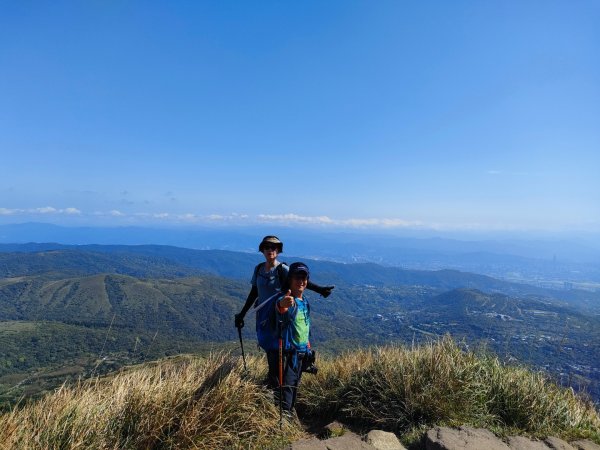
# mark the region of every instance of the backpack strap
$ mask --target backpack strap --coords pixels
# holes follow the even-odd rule
[[[262,266],[266,263],[262,262],[255,266],[254,271],[253,278],[256,279],[257,279],[259,270],[260,270],[261,266]]]
[[[281,290],[283,290],[285,285],[287,281],[287,272],[283,270],[283,265],[287,266],[285,267],[290,267],[285,262],[281,262],[277,267],[278,278],[279,280]]]

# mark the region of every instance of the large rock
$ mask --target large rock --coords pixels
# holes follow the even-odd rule
[[[555,437],[547,437],[549,438],[545,439],[545,443],[553,450],[576,450],[575,448],[565,441]]]
[[[363,441],[359,436],[351,432],[347,432],[343,435],[338,437],[332,438],[322,441],[326,446],[328,450],[377,450],[372,446]]]
[[[368,433],[366,438],[366,442],[374,447],[378,450],[406,450],[404,446],[400,442],[394,433],[387,432],[380,430],[373,430]]]
[[[329,438],[333,437],[337,437],[342,435],[348,431],[344,425],[337,421],[333,421],[335,422],[330,423],[324,427],[323,432],[321,437]]]
[[[508,444],[511,449],[516,450],[548,450],[551,448],[542,441],[535,441],[522,436],[512,436],[508,438]]]
[[[312,438],[310,439],[302,439],[293,443],[289,448],[289,450],[328,450],[326,444],[322,441],[317,438]]]
[[[587,440],[581,440],[573,442],[569,444],[578,450],[600,450],[600,446],[591,441]]]
[[[489,431],[484,429],[477,429],[464,426],[457,429],[442,427],[436,427],[428,431],[426,435],[426,449],[429,450],[493,450],[511,450],[508,446]]]

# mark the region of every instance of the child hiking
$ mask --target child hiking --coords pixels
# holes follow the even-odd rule
[[[263,336],[269,333],[262,333],[261,329],[266,327],[269,320],[268,311],[272,310],[271,305],[266,306],[266,301],[281,293],[283,289],[287,289],[285,285],[288,277],[289,266],[276,260],[278,256],[283,250],[283,243],[275,236],[270,235],[264,237],[259,246],[259,250],[265,258],[265,262],[258,264],[254,269],[251,282],[252,286],[242,310],[235,317],[235,326],[240,330],[244,325],[244,317],[253,304],[261,309],[257,311],[256,319],[259,344],[266,352],[269,365],[269,370],[267,380],[267,385],[272,388],[278,386],[278,336]],[[306,288],[314,291],[327,298],[335,286],[319,286],[309,281]]]
[[[290,265],[288,276],[289,290],[279,297],[276,302],[277,319],[279,326],[279,350],[278,354],[279,376],[279,388],[276,392],[281,406],[288,417],[292,417],[303,368],[305,366],[311,352],[309,339],[310,333],[310,306],[304,292],[308,284],[309,276],[309,269],[305,264],[297,262]]]

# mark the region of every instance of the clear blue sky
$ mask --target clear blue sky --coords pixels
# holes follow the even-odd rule
[[[600,230],[600,5],[599,1],[361,1],[197,1],[167,1],[0,2],[0,223],[45,221],[68,225],[271,223],[323,223],[327,226],[571,230]]]

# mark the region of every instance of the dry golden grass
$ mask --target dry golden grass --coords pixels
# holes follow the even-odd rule
[[[65,387],[40,401],[0,416],[0,444],[3,448],[44,449],[52,448],[69,449],[115,449],[188,448],[206,449],[229,448],[277,448],[302,434],[300,429],[286,424],[280,432],[278,410],[269,399],[269,394],[256,383],[255,379],[245,375],[239,361],[220,353],[203,360],[192,357],[181,357],[125,371],[114,376],[70,388]],[[249,358],[250,369],[257,375],[262,373],[263,362],[255,358]]]
[[[393,347],[359,350],[334,359],[319,361],[319,372],[316,377],[303,377],[301,404],[304,415],[318,414],[348,420],[370,427],[374,426],[402,434],[422,430],[435,425],[458,425],[467,424],[489,428],[500,434],[517,433],[538,436],[554,435],[570,439],[584,437],[600,440],[600,416],[592,404],[575,395],[573,390],[559,387],[542,374],[523,368],[505,366],[494,356],[463,351],[450,337],[414,348]]]
[[[267,370],[264,358],[248,357],[248,373],[244,372],[239,359],[226,354],[214,354],[206,359],[182,356],[124,370],[115,375],[63,388],[37,402],[21,406],[0,416],[0,447],[14,449],[197,449],[279,448],[304,434],[298,426],[286,425],[279,430],[279,413],[268,392],[260,384]],[[523,368],[503,366],[495,357],[462,351],[453,340],[447,337],[440,341],[415,348],[393,347],[359,350],[338,357],[318,360],[319,372],[316,376],[305,375],[300,388],[298,408],[302,417],[308,420],[336,419],[395,432],[405,436],[405,441],[416,440],[429,426],[470,424],[489,428],[499,434],[553,435],[567,439],[590,438],[600,442],[600,418],[593,406],[577,396],[569,389],[560,388],[541,375]]]

